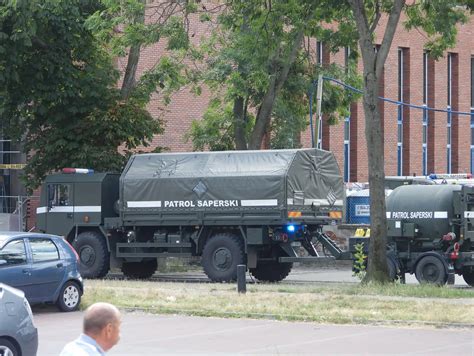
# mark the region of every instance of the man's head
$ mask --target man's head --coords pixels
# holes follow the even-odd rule
[[[120,333],[121,315],[118,309],[114,306],[112,304],[100,302],[92,305],[87,308],[84,315],[83,328],[83,333],[95,339],[105,352],[107,351],[117,344],[120,338]]]

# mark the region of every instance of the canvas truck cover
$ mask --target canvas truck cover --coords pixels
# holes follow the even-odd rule
[[[236,151],[216,152],[146,154],[132,155],[121,177],[120,199],[123,213],[160,211],[161,212],[200,210],[215,210],[220,213],[250,209],[269,209],[281,211],[295,205],[304,206],[318,205],[342,206],[344,195],[343,181],[336,161],[331,152],[315,149]]]

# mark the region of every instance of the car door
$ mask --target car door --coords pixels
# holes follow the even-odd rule
[[[19,238],[8,242],[4,246],[0,251],[0,282],[4,283],[21,290],[25,293],[26,298],[30,300],[31,292],[31,267],[27,255],[25,242],[23,238]]]
[[[60,256],[59,250],[55,243],[49,237],[29,237],[27,240],[31,256],[31,275],[32,283],[34,286],[34,301],[39,302],[53,302],[55,294],[58,289],[62,284],[65,276],[65,267],[64,262]]]

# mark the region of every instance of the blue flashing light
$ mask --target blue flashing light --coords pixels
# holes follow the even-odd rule
[[[288,232],[292,233],[295,232],[295,225],[288,225],[286,228]]]

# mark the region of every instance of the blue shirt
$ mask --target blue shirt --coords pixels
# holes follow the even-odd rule
[[[97,343],[94,339],[82,333],[77,339],[67,344],[63,349],[60,354],[60,356],[96,356],[105,355],[104,351]]]

